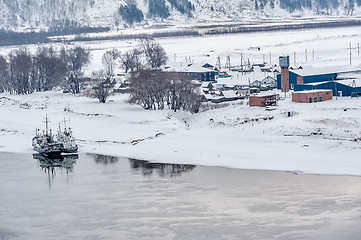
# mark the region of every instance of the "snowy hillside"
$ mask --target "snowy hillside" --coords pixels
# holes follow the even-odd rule
[[[212,0],[76,0],[72,1],[66,0],[38,0],[34,1],[22,0],[0,0],[0,29],[11,30],[47,30],[72,29],[80,27],[107,27],[111,29],[122,29],[133,25],[149,26],[155,23],[172,24],[176,25],[182,22],[198,22],[243,21],[261,19],[273,17],[277,18],[304,17],[325,15],[330,16],[354,16],[360,13],[361,0],[297,0],[293,1],[285,0],[226,0],[222,1]]]

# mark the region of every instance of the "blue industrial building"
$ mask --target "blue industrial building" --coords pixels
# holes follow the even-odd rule
[[[361,68],[357,68],[352,66],[340,66],[336,67],[328,67],[320,68],[308,67],[296,69],[289,69],[289,89],[296,91],[310,90],[317,89],[329,89],[333,91],[333,96],[361,96]],[[281,75],[277,75],[277,88],[281,90]]]

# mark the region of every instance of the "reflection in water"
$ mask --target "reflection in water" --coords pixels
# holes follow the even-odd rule
[[[294,240],[298,239],[317,240],[361,240],[361,178],[344,176],[297,175],[288,172],[244,170],[186,165],[159,164],[119,157],[118,163],[105,165],[95,163],[93,156],[79,154],[79,160],[61,162],[42,158],[34,161],[31,155],[0,153],[0,239],[51,239],[55,240],[72,239],[101,239],[158,240],[171,239],[184,240],[188,239],[205,240],[209,239],[246,240]],[[47,181],[48,172],[51,185],[50,192]],[[56,177],[51,177],[54,168],[56,172]],[[153,174],[146,177],[142,174]],[[167,176],[162,178],[159,174]]]
[[[41,169],[45,171],[48,175],[49,185],[49,189],[51,186],[51,179],[53,179],[56,175],[56,169],[65,169],[67,174],[73,171],[74,163],[75,165],[77,158],[78,160],[78,156],[77,154],[67,155],[61,155],[60,157],[56,158],[49,158],[41,154],[33,154],[33,158],[38,160],[39,166]]]
[[[129,159],[131,166],[131,168],[134,169],[140,170],[144,176],[147,176],[152,175],[153,172],[156,172],[159,176],[164,177],[174,177],[181,176],[182,173],[190,172],[191,171],[196,167],[195,165],[183,164],[172,164],[158,163],[154,163],[142,160],[133,159]]]
[[[92,157],[98,165],[99,164],[105,164],[103,165],[113,164],[117,163],[119,161],[118,157],[105,155],[93,154],[87,154],[87,155]]]

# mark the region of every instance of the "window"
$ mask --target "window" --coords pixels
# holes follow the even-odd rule
[[[309,103],[312,103],[312,98],[309,98]]]
[[[317,97],[314,97],[314,102],[317,102]]]
[[[319,102],[322,102],[322,97],[319,97]]]
[[[295,89],[294,88],[294,84],[292,82],[290,88],[291,86],[291,90]]]

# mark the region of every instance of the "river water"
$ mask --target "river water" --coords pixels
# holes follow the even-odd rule
[[[188,239],[288,239],[328,239],[361,239],[361,177],[335,176],[297,175],[287,172],[243,170],[187,165],[155,164],[132,159],[88,154],[70,157],[59,161],[49,161],[39,156],[0,153],[0,239]]]

